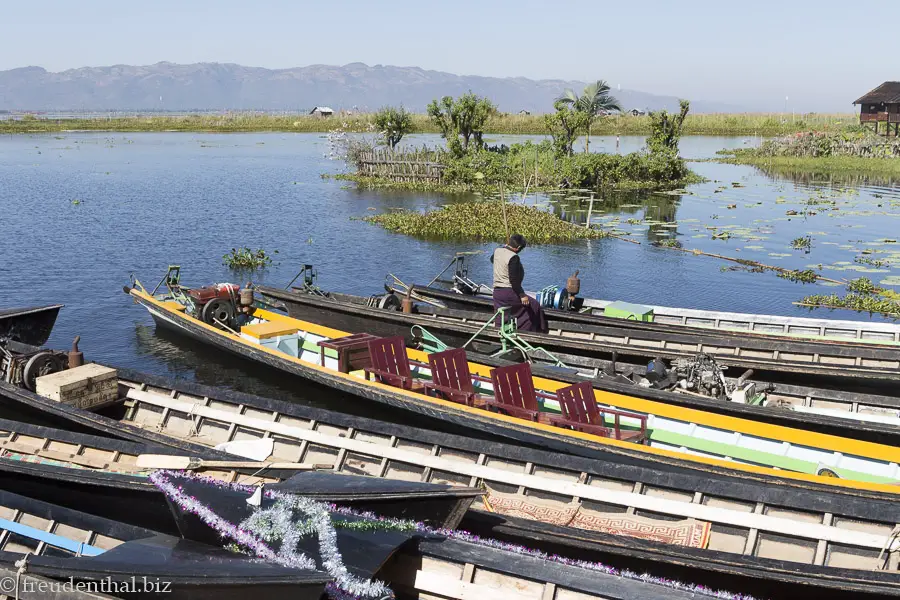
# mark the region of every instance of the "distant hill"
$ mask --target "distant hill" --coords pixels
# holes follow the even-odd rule
[[[88,67],[53,73],[39,67],[25,67],[0,72],[0,110],[66,111],[147,110],[183,111],[188,110],[232,110],[305,111],[319,104],[339,109],[374,110],[386,104],[402,104],[414,112],[422,112],[432,99],[446,95],[455,96],[470,90],[490,98],[505,112],[525,110],[536,113],[549,111],[553,100],[567,87],[581,90],[586,83],[574,81],[464,76],[412,67],[376,66],[354,63],[342,66],[316,65],[278,70],[219,63],[178,64],[162,62],[147,66],[118,65],[105,67]],[[629,90],[613,91],[625,109],[677,109],[677,98]],[[734,112],[740,108],[691,98],[693,112]]]

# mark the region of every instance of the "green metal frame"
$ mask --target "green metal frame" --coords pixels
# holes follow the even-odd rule
[[[506,312],[509,307],[500,307],[461,347],[466,348],[473,342],[487,329],[494,326],[496,318],[500,317],[501,326],[497,329],[502,348],[490,356],[496,357],[506,353],[514,348],[522,352],[524,356],[529,357],[540,352],[551,359],[557,367],[568,367],[564,363],[548,351],[539,346],[534,346],[519,336],[515,320],[507,318]],[[416,336],[423,340],[422,349],[429,353],[445,351],[450,347],[422,326],[416,325],[411,328],[411,333]]]

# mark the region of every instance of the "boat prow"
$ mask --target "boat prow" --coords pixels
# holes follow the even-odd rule
[[[51,333],[63,304],[52,305],[28,308],[0,310],[0,338],[4,338],[33,346],[41,346],[46,343]]]

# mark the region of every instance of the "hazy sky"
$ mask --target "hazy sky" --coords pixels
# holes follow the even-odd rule
[[[624,88],[782,111],[788,96],[788,110],[849,111],[853,100],[885,80],[900,80],[900,37],[897,33],[900,0],[873,0],[855,3],[826,0],[752,0],[748,2],[699,0],[601,2],[594,0],[455,0],[447,3],[422,0],[334,0],[319,2],[276,0],[156,0],[141,2],[102,0],[4,0],[0,12],[0,70],[33,65],[56,71],[87,66],[168,62],[228,62],[272,68],[356,62],[420,67],[462,74],[591,80],[599,77]]]

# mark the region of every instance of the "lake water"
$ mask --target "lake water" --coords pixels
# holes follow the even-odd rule
[[[278,251],[275,265],[253,278],[272,285],[285,285],[304,262],[317,265],[322,288],[368,295],[379,292],[388,271],[409,282],[426,283],[459,251],[490,251],[496,244],[434,242],[412,239],[354,219],[390,209],[426,209],[455,199],[433,194],[360,191],[343,182],[321,178],[321,174],[339,172],[343,165],[329,158],[329,141],[321,134],[71,134],[0,137],[0,307],[65,303],[50,344],[65,349],[77,333],[87,358],[143,370],[269,393],[269,386],[248,375],[245,363],[217,355],[177,337],[158,335],[146,311],[134,305],[121,291],[132,271],[147,285],[155,285],[169,264],[181,264],[184,283],[203,284],[240,279],[222,265],[222,254],[239,245]],[[529,289],[561,283],[578,268],[585,296],[673,306],[794,315],[808,312],[791,304],[806,294],[835,291],[821,285],[800,285],[766,273],[724,270],[733,264],[649,245],[661,237],[675,237],[683,246],[793,268],[822,264],[822,274],[835,278],[867,276],[877,283],[897,274],[900,247],[886,240],[896,239],[900,213],[900,188],[884,182],[853,181],[848,184],[800,175],[771,177],[751,167],[695,162],[691,167],[711,181],[690,187],[685,194],[614,195],[594,203],[594,220],[643,243],[638,245],[610,239],[555,246],[530,246],[523,254]],[[681,142],[684,157],[709,159],[718,149],[759,143],[747,138],[688,137]],[[572,200],[558,203],[532,196],[528,199],[583,223],[587,204]],[[477,281],[490,282],[488,254],[472,257],[470,274]],[[618,150],[628,153],[643,146],[643,138],[623,137]],[[615,151],[615,138],[594,138],[591,150]],[[791,239],[812,236],[810,253],[790,249]],[[856,256],[888,261],[880,269],[854,262]],[[436,136],[414,136],[409,143],[436,142]],[[863,319],[871,317],[843,311],[832,316]],[[493,136],[491,144],[527,139]],[[712,239],[727,230],[729,239]]]

